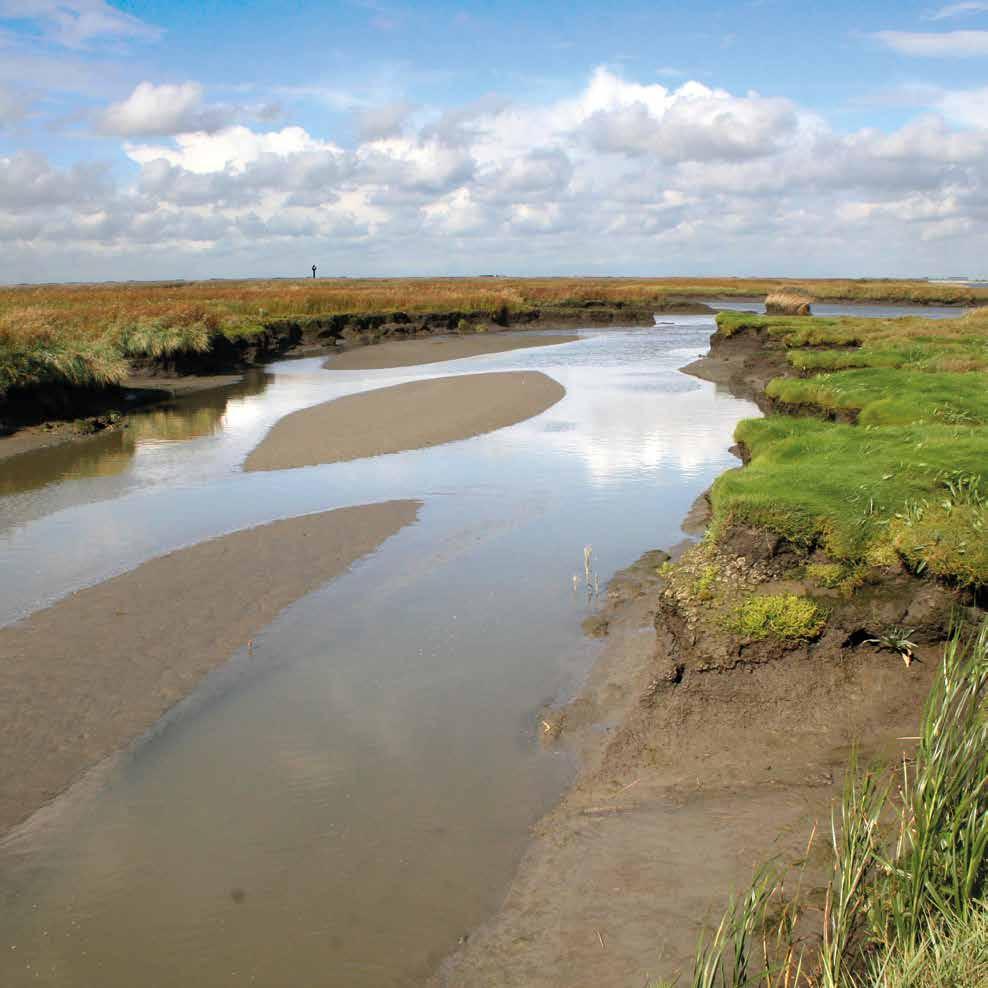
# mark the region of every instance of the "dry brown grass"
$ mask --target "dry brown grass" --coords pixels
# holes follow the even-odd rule
[[[811,299],[791,291],[776,291],[766,296],[765,303],[766,314],[801,316],[811,315]]]
[[[414,279],[350,279],[225,281],[33,286],[0,288],[0,314],[17,314],[18,320],[40,310],[61,324],[90,334],[103,332],[107,326],[137,319],[169,319],[189,310],[211,313],[225,321],[234,316],[249,321],[286,317],[396,311],[417,312],[444,311],[494,312],[504,307],[511,312],[546,305],[584,304],[588,302],[646,304],[674,297],[761,297],[777,293],[832,300],[967,304],[988,301],[988,290],[959,286],[900,281],[794,281],[762,279],[484,278],[418,278]]]
[[[915,282],[885,281],[794,281],[766,279],[486,278],[323,279],[49,285],[0,288],[0,396],[9,388],[56,382],[103,384],[120,379],[129,358],[167,354],[176,350],[205,350],[217,335],[232,337],[252,334],[279,319],[315,319],[343,314],[457,312],[470,316],[506,317],[545,306],[628,305],[658,305],[668,300],[711,297],[754,298],[780,292],[831,300],[969,304],[988,300],[988,290]]]

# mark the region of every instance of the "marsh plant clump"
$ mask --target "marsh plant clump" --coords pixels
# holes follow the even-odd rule
[[[735,609],[729,621],[730,628],[746,640],[757,641],[770,637],[788,641],[813,639],[819,635],[825,624],[825,617],[820,607],[808,597],[790,594],[752,594],[742,601]]]
[[[732,900],[715,930],[700,937],[692,973],[678,983],[700,988],[968,988],[988,983],[988,620],[977,633],[956,631],[945,648],[943,663],[926,702],[913,757],[904,756],[901,765],[861,767],[856,756],[851,757],[842,794],[830,821],[822,895],[811,893],[803,862],[795,882],[786,883],[786,869],[775,863],[759,868],[748,890]],[[817,836],[815,828],[809,839],[806,858]]]
[[[766,314],[807,316],[811,314],[811,299],[793,290],[780,290],[767,295],[765,301]]]
[[[668,563],[660,570],[666,584],[661,594],[693,631],[703,626],[720,628],[747,641],[775,640],[792,643],[811,640],[819,636],[826,622],[825,610],[807,596],[791,592],[771,593],[771,581],[776,574],[769,563],[724,553],[711,538],[686,551],[677,563]]]

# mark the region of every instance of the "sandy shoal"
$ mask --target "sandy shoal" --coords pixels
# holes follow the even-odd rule
[[[244,466],[245,471],[277,470],[342,461],[427,447],[476,436],[521,422],[548,409],[565,395],[565,387],[540,372],[518,371],[427,379],[350,395],[292,413],[280,420],[248,457]]]
[[[344,370],[383,369],[418,365],[537,347],[552,346],[579,340],[578,335],[554,336],[528,336],[499,334],[483,335],[464,337],[448,336],[386,342],[348,350],[332,357],[324,364],[327,369]]]
[[[25,819],[91,767],[148,729],[167,709],[189,693],[204,676],[266,627],[285,607],[339,574],[417,517],[420,502],[404,500],[348,508],[284,520],[213,539],[149,561],[127,573],[79,592],[0,631],[0,834]]]

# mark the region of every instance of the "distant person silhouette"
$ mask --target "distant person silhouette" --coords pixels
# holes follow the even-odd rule
[[[317,267],[314,263],[312,266],[312,276],[314,280],[316,277],[316,273]]]

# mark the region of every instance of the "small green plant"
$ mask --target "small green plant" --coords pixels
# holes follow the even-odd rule
[[[808,598],[790,594],[749,595],[734,612],[729,623],[732,629],[748,640],[760,640],[770,637],[785,640],[807,640],[817,637],[824,627],[825,619],[818,605]]]
[[[908,668],[914,657],[914,652],[917,646],[910,638],[915,629],[901,627],[897,625],[893,625],[885,632],[874,638],[865,640],[865,644],[873,644],[883,649],[899,654]]]
[[[710,600],[713,596],[713,590],[718,578],[720,571],[719,566],[713,562],[704,566],[698,578],[694,581],[693,588],[693,592],[697,599],[702,600]]]

